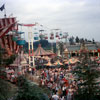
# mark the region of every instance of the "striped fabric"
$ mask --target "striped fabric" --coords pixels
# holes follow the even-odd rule
[[[41,45],[40,43],[37,49],[34,53],[34,56],[54,56],[52,55],[56,56],[55,55],[54,53],[49,51],[45,51],[41,46]]]
[[[18,27],[16,23],[16,18],[14,17],[12,18],[4,18],[0,19],[0,38],[1,38],[10,31],[14,30],[18,30]]]
[[[17,43],[12,40],[13,36],[11,35],[6,35],[4,36],[3,36],[0,40],[1,47],[6,49],[6,50],[8,54],[8,55],[12,55],[14,53],[18,53],[19,49],[19,46],[16,44]]]
[[[48,51],[47,53],[41,46],[41,45],[40,43],[37,49],[34,53],[34,56],[43,56],[48,55]]]

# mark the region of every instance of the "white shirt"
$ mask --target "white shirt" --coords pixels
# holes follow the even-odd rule
[[[55,100],[59,100],[59,96],[55,94],[51,97]]]

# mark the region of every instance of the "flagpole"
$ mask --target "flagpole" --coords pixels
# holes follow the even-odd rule
[[[4,6],[4,16],[6,19],[6,10]],[[5,5],[5,4],[4,3],[4,5]]]

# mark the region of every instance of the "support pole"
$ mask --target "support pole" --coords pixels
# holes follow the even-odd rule
[[[29,32],[28,33],[28,43],[29,55],[29,64],[30,66],[28,67],[35,67],[34,56],[33,51],[34,53],[33,42],[33,37],[32,26],[30,27],[28,27]]]

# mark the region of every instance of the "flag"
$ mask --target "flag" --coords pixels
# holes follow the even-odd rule
[[[3,4],[0,8],[1,12],[2,11],[5,9],[5,5]]]

